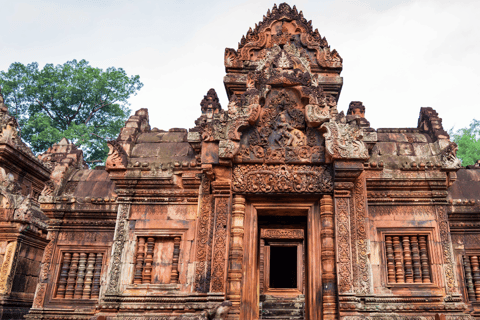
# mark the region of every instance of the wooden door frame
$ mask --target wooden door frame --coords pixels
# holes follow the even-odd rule
[[[320,222],[320,196],[314,200],[296,200],[294,194],[289,200],[286,196],[282,200],[274,199],[246,199],[244,234],[244,247],[241,290],[240,319],[251,320],[259,319],[259,311],[259,242],[258,213],[263,211],[274,212],[305,212],[307,216],[307,226],[305,267],[306,271],[305,287],[306,297],[306,318],[311,319],[321,319],[322,311],[321,247]]]

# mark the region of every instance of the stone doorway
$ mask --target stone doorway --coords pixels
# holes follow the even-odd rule
[[[282,228],[278,226],[274,229],[270,228],[260,228],[260,250],[260,290],[259,319],[305,319],[305,313],[305,233],[306,221],[301,217],[282,217],[281,222],[286,220],[291,223]],[[296,229],[290,227],[292,223],[304,228]]]
[[[320,213],[320,202],[318,198],[312,199],[286,197],[282,198],[270,197],[253,197],[246,200],[245,210],[243,258],[240,309],[240,318],[245,320],[266,319],[322,319],[323,306],[322,301],[322,251]],[[278,274],[282,275],[288,274],[288,280],[278,280]],[[287,256],[291,261],[286,265]]]

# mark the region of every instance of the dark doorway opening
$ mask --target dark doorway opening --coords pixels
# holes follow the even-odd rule
[[[270,288],[297,288],[297,246],[270,246]]]

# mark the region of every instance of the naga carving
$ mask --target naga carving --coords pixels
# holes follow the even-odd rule
[[[326,150],[332,159],[368,159],[369,156],[367,148],[361,140],[363,136],[363,129],[344,123],[335,121],[331,121],[323,124],[321,128],[325,128],[327,132],[325,135]]]
[[[108,156],[106,162],[106,168],[110,170],[115,169],[125,169],[127,166],[127,155],[125,151],[118,141],[114,140],[112,140],[107,142],[108,148],[109,146],[109,151]]]

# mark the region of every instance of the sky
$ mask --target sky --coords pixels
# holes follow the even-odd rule
[[[274,2],[260,0],[236,1],[214,0],[207,1],[109,0],[0,0],[2,23],[0,34],[0,70],[7,70],[12,62],[30,63],[37,61],[42,68],[46,63],[61,64],[73,59],[89,61],[90,65],[105,69],[109,67],[123,68],[129,75],[139,75],[144,87],[129,100],[131,109],[149,108],[150,126],[161,129],[194,127],[194,121],[200,116],[200,101],[210,88],[216,89],[223,108],[227,108],[228,102],[223,83],[224,69],[224,51],[226,47],[236,49],[241,37],[273,7]],[[403,127],[416,127],[421,107],[432,107],[440,114],[445,129],[467,127],[473,118],[480,119],[480,103],[477,95],[480,91],[480,0],[421,0],[417,1],[351,0],[304,0],[288,3],[296,6],[330,44],[343,58],[343,86],[337,109],[347,112],[349,101],[362,101],[366,107],[366,117],[374,128]]]

